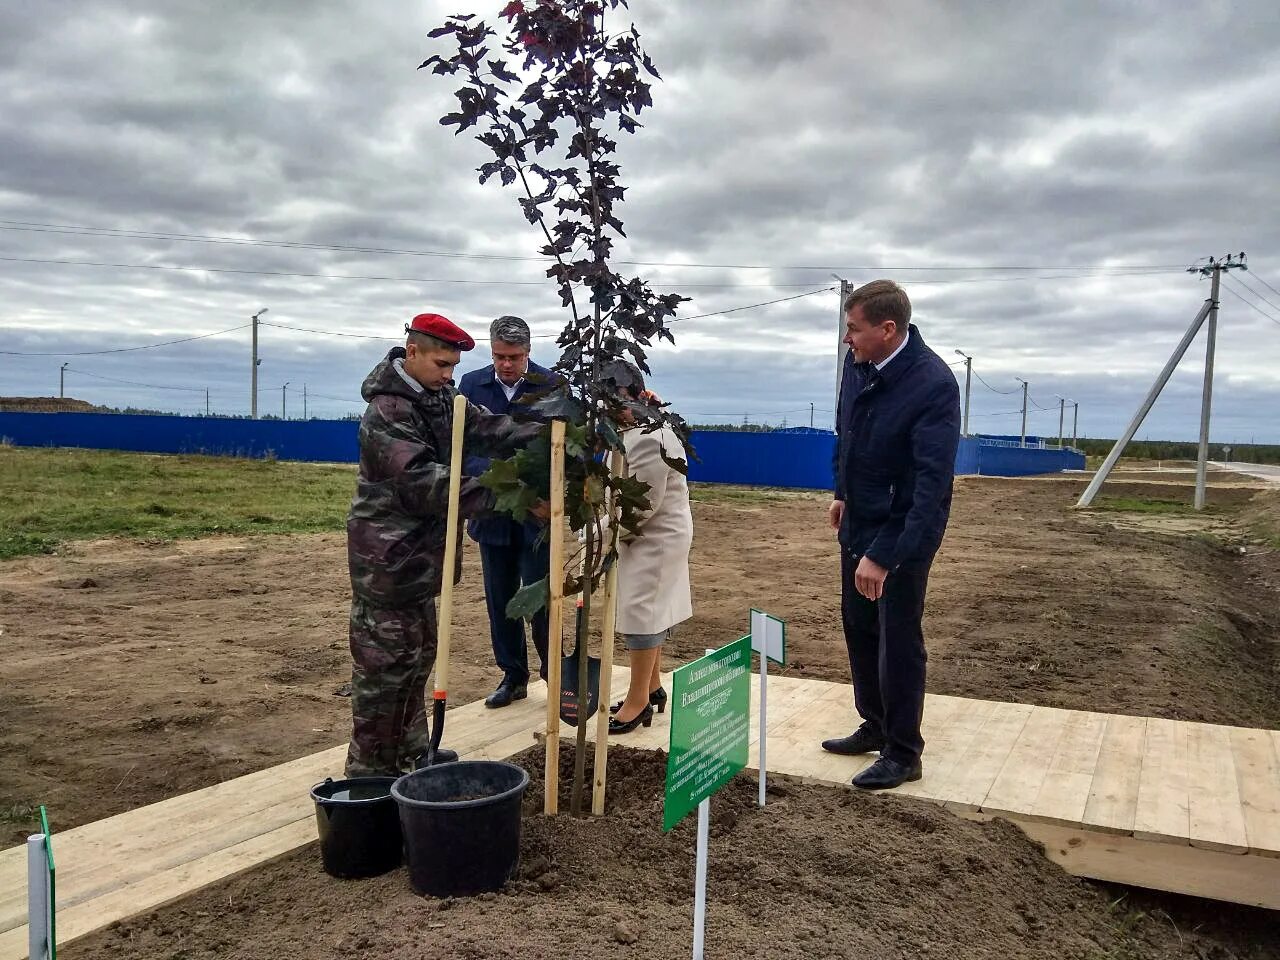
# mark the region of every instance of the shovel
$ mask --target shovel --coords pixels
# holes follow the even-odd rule
[[[583,613],[583,600],[580,596],[576,605],[575,645],[573,651],[562,659],[561,673],[560,716],[563,721],[575,727],[579,725],[579,683],[581,659],[579,653]],[[582,722],[594,715],[598,708],[601,664],[600,658],[588,656],[586,660],[588,694],[585,715],[581,718]]]
[[[432,728],[425,766],[431,766],[435,763],[443,732],[446,711],[451,641],[451,620],[454,584],[454,574],[459,544],[459,508],[463,447],[467,400],[463,395],[459,394],[454,397],[445,553],[438,613],[438,640],[433,699]]]

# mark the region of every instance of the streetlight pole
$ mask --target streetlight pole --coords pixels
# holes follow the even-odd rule
[[[287,388],[290,382],[286,381],[282,386],[282,420],[287,420]]]
[[[303,403],[304,414],[303,419],[305,422],[308,418],[307,409],[307,384],[304,382]]]
[[[972,367],[972,357],[957,349],[955,352],[965,359],[965,365],[966,371],[964,400],[963,423],[963,435],[967,438],[970,434],[969,429],[970,395]]]
[[[1055,395],[1060,401],[1059,441],[1058,446],[1059,450],[1063,449],[1064,444],[1065,403],[1068,399],[1060,395]]]
[[[1078,449],[1078,412],[1079,402],[1073,402],[1073,448]]]
[[[65,398],[65,371],[69,365],[69,362],[65,362],[61,365],[60,372],[60,392],[59,394],[60,398]]]
[[[268,308],[262,308],[256,314],[252,315],[252,349],[251,382],[251,419],[258,419],[258,367],[261,362],[258,357],[258,329],[260,316],[268,312]]]
[[[1014,377],[1023,384],[1022,396],[1021,419],[1021,438],[1020,445],[1025,448],[1026,446],[1026,432],[1027,410],[1028,395],[1029,383],[1020,377]]]

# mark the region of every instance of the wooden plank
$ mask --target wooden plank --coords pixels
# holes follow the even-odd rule
[[[1074,875],[1099,880],[1280,910],[1280,859],[1259,856],[1230,854],[1187,845],[1142,841],[1131,837],[1052,824],[1013,819],[1014,823],[1031,838],[1044,844],[1046,855]]]
[[[301,820],[271,832],[112,891],[93,900],[59,912],[57,921],[60,947],[112,923],[163,906],[210,884],[264,864],[292,852],[315,839],[315,828],[313,820]],[[4,934],[0,940],[0,960],[14,960],[26,956],[26,924]]]
[[[847,708],[850,691],[846,686],[833,684],[826,688],[818,698],[771,731],[768,756],[770,771],[825,781],[837,781],[844,778],[840,764],[856,770],[875,758],[873,754],[866,758],[843,757],[823,751],[820,742],[832,736],[833,717],[841,710]],[[758,764],[758,751],[753,751],[752,764]]]
[[[106,888],[161,870],[184,860],[194,860],[274,829],[292,820],[314,815],[309,788],[327,775],[340,777],[346,746],[339,746],[267,769],[54,835],[59,865],[59,900],[62,905],[75,904],[98,895]],[[535,728],[542,708],[533,697],[506,709],[496,716],[479,702],[449,711],[446,731],[449,744],[467,757],[488,740]],[[25,921],[25,853],[20,867],[0,875],[0,931]]]
[[[1078,826],[1086,810],[1106,728],[1106,715],[1079,711],[1072,711],[1052,759],[1033,808],[1029,812],[1029,819]]]
[[[1032,710],[1031,705],[1014,703],[997,703],[978,734],[962,754],[950,777],[940,789],[940,798],[949,809],[979,810],[1013,747],[1025,726]]]
[[[1249,848],[1229,731],[1224,725],[1189,724],[1188,767],[1189,837],[1191,845],[1227,853],[1243,853]]]
[[[1183,844],[1189,843],[1190,824],[1187,763],[1189,731],[1186,722],[1155,718],[1148,718],[1145,747],[1140,775],[1133,834],[1136,839]]]
[[[1066,710],[1048,707],[1034,707],[1018,739],[980,807],[984,812],[1024,814],[1032,810],[1071,713]]]
[[[1272,738],[1267,731],[1232,727],[1229,734],[1250,854],[1280,858],[1280,750],[1274,749]]]
[[[1100,750],[1082,820],[1091,829],[1111,833],[1130,834],[1134,827],[1147,724],[1147,718],[1112,715],[1107,717]]]
[[[927,744],[923,764],[923,775],[920,781],[904,784],[893,791],[898,795],[941,801],[946,799],[947,782],[958,767],[963,754],[973,742],[980,730],[997,706],[993,700],[960,700],[943,729],[936,734],[931,745]]]

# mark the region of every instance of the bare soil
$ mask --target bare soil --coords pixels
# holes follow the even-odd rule
[[[71,398],[53,397],[0,397],[0,411],[17,412],[91,412],[96,409],[93,405],[87,402]]]
[[[781,959],[818,957],[1061,960],[1152,957],[1198,959],[1250,956],[1156,914],[1128,910],[1101,890],[1061,872],[1012,824],[965,822],[933,806],[772,778],[769,806],[759,811],[753,777],[739,776],[712,803],[708,881],[707,956]],[[696,817],[688,817],[668,835],[654,828],[661,809],[664,756],[616,747],[610,754],[610,799],[603,819],[540,816],[542,753],[537,747],[516,760],[529,768],[519,874],[501,893],[441,901],[414,895],[404,868],[368,881],[338,881],[321,873],[314,848],[204,890],[165,910],[128,920],[71,946],[64,954],[75,960],[115,960],[120,956],[234,960],[238,958],[500,958],[550,960],[573,956],[674,960],[690,955]],[[566,747],[561,754],[562,806],[566,804],[573,755]]]
[[[149,543],[102,541],[0,564],[0,748],[7,761],[0,782],[0,825],[15,844],[28,833],[34,804],[48,803],[57,831],[341,743],[349,724],[345,544],[338,534]],[[1280,729],[1280,556],[1252,525],[1276,514],[1280,496],[1233,483],[1212,489],[1213,534],[1152,529],[1145,514],[1072,511],[1083,476],[1025,480],[970,478],[958,482],[951,528],[932,575],[926,624],[931,692]],[[976,827],[915,803],[869,804],[842,791],[792,791],[767,823],[742,815],[742,846],[724,859],[713,927],[739,953],[764,956],[923,956],[932,951],[963,955],[1280,957],[1276,915],[1172,897],[1136,895],[1148,915],[1160,910],[1172,941],[1145,927],[1132,948],[1112,929],[1141,926],[1124,904],[1107,914],[1098,887],[1069,879],[1008,827]],[[567,930],[622,956],[680,956],[687,951],[689,832],[662,838],[654,814],[660,774],[637,764],[637,803],[602,824],[528,821],[527,863],[552,848],[564,891],[531,897],[520,884],[498,899],[459,903],[437,919],[435,904],[412,897],[402,874],[362,884],[340,884],[321,875],[314,848],[122,927],[135,950],[106,934],[70,948],[67,955],[208,956],[322,955],[290,946],[313,938],[331,956],[564,956]],[[787,619],[791,674],[836,680],[849,677],[839,618],[838,561],[822,494],[703,489],[695,493],[694,616],[666,651],[668,667],[745,632],[751,605]],[[470,548],[457,606],[451,692],[457,704],[485,695],[496,683],[475,551]],[[1108,485],[1108,496],[1190,500],[1190,487],[1134,481]],[[763,878],[771,892],[725,891],[731,875]],[[640,926],[633,946],[609,940],[620,919]],[[1209,952],[1185,952],[1197,926]],[[832,716],[832,733],[847,732],[854,717]],[[823,827],[839,810],[848,833]],[[589,888],[601,912],[585,914]],[[619,865],[593,872],[586,861]]]

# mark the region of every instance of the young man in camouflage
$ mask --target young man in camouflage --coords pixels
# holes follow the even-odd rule
[[[407,345],[393,349],[365,379],[361,395],[369,402],[359,429],[360,460],[357,488],[347,524],[349,564],[353,593],[350,622],[353,730],[346,766],[346,776],[396,775],[415,766],[427,751],[429,735],[424,699],[426,682],[434,665],[437,640],[436,599],[441,587],[445,547],[454,395],[451,379],[462,352],[474,348],[474,340],[444,316],[423,313],[406,326]],[[545,429],[542,424],[521,424],[468,402],[465,441],[468,452],[504,458],[530,442]],[[493,494],[471,477],[462,479],[459,512],[467,517],[493,508]],[[437,758],[457,758],[451,751],[438,750]],[[461,550],[454,577],[461,577]],[[544,503],[534,512],[546,519]]]

